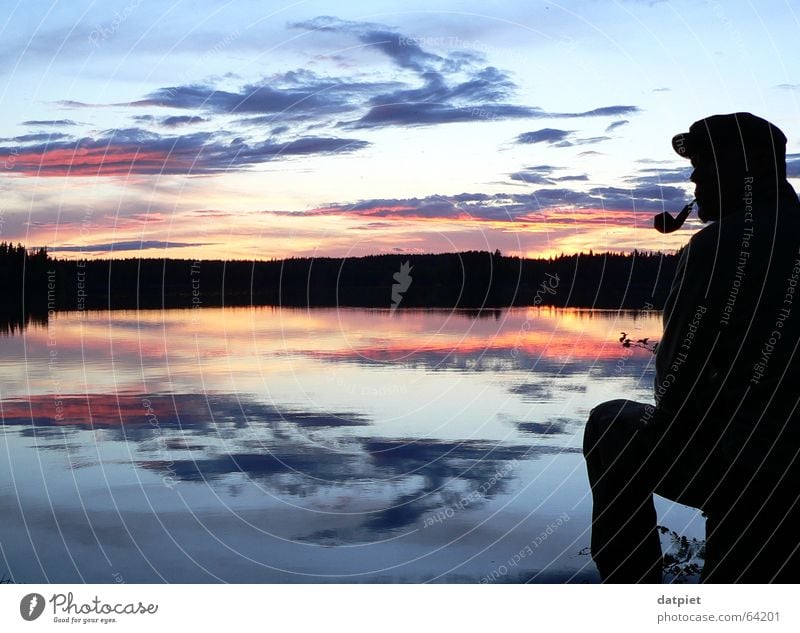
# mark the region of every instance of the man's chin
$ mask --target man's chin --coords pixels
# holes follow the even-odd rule
[[[697,217],[704,223],[717,220],[720,218],[720,205],[718,201],[708,202],[704,202],[698,199],[696,203],[697,207]]]

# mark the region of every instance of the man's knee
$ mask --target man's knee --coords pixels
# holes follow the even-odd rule
[[[640,403],[622,399],[616,399],[599,404],[591,410],[584,430],[583,451],[585,456],[603,440],[611,435],[616,435],[614,431],[615,427],[621,427],[624,423],[627,427],[625,418],[629,416],[632,406]]]
[[[625,412],[629,408],[631,404],[639,404],[632,401],[624,399],[616,399],[597,404],[590,412],[589,423],[596,424],[608,424]]]

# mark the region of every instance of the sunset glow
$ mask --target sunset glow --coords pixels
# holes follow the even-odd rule
[[[4,166],[1,238],[47,248],[57,257],[165,257],[243,259],[489,250],[528,258],[586,251],[675,251],[701,224],[696,220],[669,237],[652,230],[654,213],[678,210],[691,198],[690,167],[671,152],[670,137],[709,113],[750,110],[775,122],[787,132],[790,177],[800,175],[797,79],[781,61],[798,23],[789,7],[759,14],[747,2],[702,7],[688,2],[570,3],[561,6],[504,3],[479,14],[458,11],[458,6],[378,2],[366,16],[355,2],[339,4],[333,16],[325,3],[305,2],[271,9],[200,2],[191,12],[149,10],[145,3],[120,1],[95,5],[75,3],[51,12],[46,4],[4,9],[5,75],[0,163]],[[745,46],[739,33],[755,29],[752,37],[772,42],[775,48]],[[713,22],[731,26],[701,36],[685,26]],[[759,77],[743,91],[741,77]]]

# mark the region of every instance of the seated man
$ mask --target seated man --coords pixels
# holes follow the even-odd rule
[[[662,560],[652,493],[702,509],[707,517],[703,582],[798,582],[800,578],[800,415],[800,202],[786,178],[785,137],[777,127],[749,113],[716,115],[697,122],[673,139],[673,148],[692,162],[699,219],[711,223],[693,236],[683,251],[664,311],[664,331],[656,355],[655,406],[624,400],[602,403],[592,411],[585,430],[584,450],[593,498],[591,551],[604,582],[661,582]]]

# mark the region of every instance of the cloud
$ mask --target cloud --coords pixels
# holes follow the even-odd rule
[[[551,178],[556,182],[577,181],[588,181],[590,177],[586,174],[576,174],[572,175],[565,175]]]
[[[360,109],[366,101],[378,94],[394,88],[401,84],[396,82],[348,80],[343,78],[324,76],[305,69],[300,69],[270,76],[258,82],[249,83],[233,90],[222,90],[210,83],[202,83],[164,87],[151,92],[143,99],[120,105],[139,107],[166,107],[195,110],[209,113],[253,115],[273,115],[270,121],[275,122],[278,118],[289,120],[312,115],[316,120]]]
[[[442,57],[425,51],[419,46],[416,39],[405,37],[386,25],[375,23],[348,21],[331,16],[319,16],[312,19],[290,24],[290,28],[297,28],[312,31],[343,32],[353,35],[361,42],[381,52],[391,59],[400,68],[409,69],[418,73],[424,73],[443,61]]]
[[[553,185],[559,182],[578,181],[589,181],[588,174],[577,174],[555,175],[554,172],[560,171],[561,168],[549,165],[537,165],[523,168],[522,170],[509,174],[510,179],[513,181],[523,182],[527,184]]]
[[[170,128],[206,122],[209,120],[202,117],[196,116],[190,116],[172,116],[166,117],[161,120],[161,125]]]
[[[379,508],[362,514],[355,525],[334,524],[302,535],[295,536],[293,540],[330,544],[368,541],[414,524],[426,514],[446,506],[449,497],[446,482],[458,481],[464,489],[461,496],[469,495],[475,506],[506,493],[513,474],[514,460],[530,460],[563,453],[574,453],[579,449],[548,444],[503,444],[491,441],[471,440],[455,442],[414,438],[354,438],[346,443],[346,450],[331,451],[320,445],[285,437],[268,452],[254,449],[215,453],[208,449],[183,459],[139,462],[140,466],[185,481],[215,482],[234,474],[240,474],[285,494],[308,496],[315,492],[340,488],[343,484],[376,486],[385,496]],[[482,485],[499,472],[507,474],[488,489]],[[286,473],[292,473],[292,485],[286,483]],[[390,486],[381,486],[380,482],[395,482]]]
[[[516,139],[516,143],[522,144],[535,143],[543,143],[554,144],[563,141],[574,132],[573,131],[550,128],[545,128],[538,130],[521,134]]]
[[[625,188],[610,186],[594,187],[585,192],[565,189],[556,190],[555,194],[541,190],[536,192],[538,199],[544,203],[562,203],[566,202],[579,208],[636,211],[660,211],[665,206],[669,207],[686,202],[686,190],[677,187],[650,185]]]
[[[57,141],[18,147],[0,146],[0,158],[9,161],[12,173],[28,175],[53,176],[123,176],[131,174],[209,174],[244,168],[282,157],[348,153],[364,148],[369,143],[356,139],[316,136],[301,137],[284,143],[271,141],[249,142],[239,139],[228,141],[212,133],[204,132],[178,136],[164,136],[136,128],[105,131],[95,138],[84,138],[74,141]]]
[[[509,176],[512,181],[516,181],[534,185],[551,185],[555,183],[555,180],[534,171],[529,171],[523,169],[523,170],[509,174]]]
[[[39,133],[29,134],[8,138],[0,138],[0,142],[30,143],[35,142],[50,141],[54,141],[62,139],[71,138],[71,135],[57,132],[50,133]]]
[[[146,414],[148,410],[158,412],[159,424],[170,442],[185,441],[187,431],[197,441],[203,441],[212,427],[217,434],[227,424],[239,426],[246,422],[253,427],[276,429],[284,427],[286,431],[369,427],[373,421],[362,413],[350,411],[320,412],[280,407],[251,400],[239,394],[176,393],[170,396],[155,395],[143,400],[140,396],[91,394],[63,394],[63,415],[55,416],[51,401],[41,396],[32,396],[27,399],[11,399],[4,402],[4,425],[25,427],[36,425],[36,432],[49,428],[59,427],[65,431],[70,428],[85,429],[105,428],[120,440],[145,444],[152,439],[152,427]],[[320,447],[320,453],[331,453]],[[137,328],[148,327],[143,322]],[[146,399],[148,408],[142,406]]]
[[[99,107],[103,107],[103,104],[92,104],[84,102],[73,100],[59,100],[55,102],[55,105],[65,108],[79,109]]]
[[[341,34],[352,37],[387,57],[394,65],[415,75],[421,84],[413,87],[404,85],[395,90],[376,94],[368,101],[369,109],[357,119],[340,122],[340,126],[351,129],[377,128],[387,126],[423,126],[466,121],[478,122],[522,118],[540,118],[553,117],[576,118],[600,116],[614,116],[639,112],[637,106],[608,106],[577,113],[548,113],[537,107],[509,102],[518,88],[509,74],[493,66],[481,66],[483,55],[470,51],[449,51],[445,56],[432,53],[422,48],[423,39],[406,37],[393,28],[382,24],[348,21],[331,16],[320,16],[309,20],[290,24],[295,28]]]
[[[28,126],[41,127],[64,126],[74,126],[78,124],[74,121],[69,119],[60,119],[58,120],[30,120],[22,122],[22,125]]]
[[[608,133],[625,125],[629,124],[629,120],[620,120],[614,122],[607,126],[605,132]]]
[[[637,174],[629,177],[625,180],[635,186],[660,186],[666,184],[672,184],[679,183],[688,184],[692,168],[690,167],[680,167],[676,168],[648,168],[640,169]]]
[[[180,248],[187,247],[206,246],[210,243],[195,243],[173,242],[154,240],[134,240],[128,241],[98,244],[91,244],[80,246],[52,246],[47,249],[52,252],[84,252],[107,251],[136,251],[150,249]]]
[[[30,137],[15,161],[15,174],[52,175],[203,174],[242,169],[279,157],[352,152],[367,146],[368,142],[353,138],[340,138],[341,131],[527,119],[617,117],[641,111],[634,105],[610,105],[577,112],[548,112],[536,106],[513,101],[518,87],[509,73],[486,63],[484,55],[473,51],[449,49],[440,54],[429,51],[424,40],[406,37],[394,27],[379,23],[350,21],[330,16],[322,16],[289,25],[307,31],[308,38],[324,32],[350,41],[342,43],[352,49],[353,38],[360,44],[359,51],[372,51],[395,67],[387,81],[385,69],[345,76],[328,76],[303,68],[274,74],[236,86],[231,76],[191,83],[181,82],[152,90],[141,98],[122,103],[96,104],[66,99],[55,103],[68,108],[132,107],[144,112],[133,117],[137,125],[158,125],[169,131],[201,123],[214,123],[214,130],[241,129],[242,138],[233,140],[225,131],[178,134],[157,134],[136,128],[95,133],[75,141],[62,137]],[[546,142],[561,147],[602,142],[607,136],[581,138],[571,132],[544,128],[557,137],[532,140],[539,131],[520,136],[519,142]],[[167,116],[146,111],[155,107],[191,111]],[[288,138],[284,144],[265,137],[264,127]],[[0,158],[11,149],[0,146]]]
[[[566,423],[560,419],[555,419],[555,420],[543,423],[533,422],[519,422],[516,426],[521,432],[539,435],[551,435],[564,434],[567,432],[566,428]]]
[[[787,154],[786,158],[787,168],[787,177],[792,178],[800,178],[800,153],[793,154]]]
[[[570,118],[600,117],[625,115],[638,113],[642,110],[637,106],[623,105],[616,105],[597,108],[592,110],[575,113],[554,113],[549,116],[553,117]]]
[[[569,141],[570,145],[582,145],[599,143],[607,140],[611,140],[611,137],[607,136],[599,136],[595,137],[576,138]]]
[[[458,493],[469,497],[475,506],[507,493],[516,462],[578,451],[577,447],[561,446],[555,433],[536,443],[509,443],[477,438],[455,441],[407,437],[384,437],[370,433],[371,418],[347,410],[329,412],[284,408],[243,397],[239,394],[178,393],[167,396],[153,395],[145,399],[136,395],[63,394],[63,415],[55,416],[51,399],[41,395],[4,401],[4,421],[10,433],[39,438],[44,447],[63,451],[82,429],[101,430],[113,441],[124,441],[140,467],[178,481],[220,483],[233,476],[247,477],[283,495],[308,498],[319,491],[328,495],[346,485],[375,489],[378,507],[355,518],[356,526],[328,525],[326,530],[303,535],[303,541],[370,538],[414,524],[426,513],[448,505],[456,491],[448,489],[447,482],[459,482]],[[156,415],[167,455],[152,455],[152,420]],[[212,429],[215,436],[225,438],[225,446],[207,440]],[[504,474],[490,488],[483,485],[499,472]],[[326,444],[334,433],[336,451]],[[345,427],[353,432],[341,434]]]
[[[598,143],[610,139],[610,137],[606,136],[579,138],[574,138],[574,131],[551,128],[545,128],[538,130],[524,133],[517,136],[514,142],[518,144],[546,143],[558,147],[568,147],[576,145],[581,145]]]
[[[451,50],[439,55],[425,49],[424,40],[406,37],[395,28],[384,24],[343,20],[332,16],[319,16],[288,26],[308,31],[310,36],[319,33],[337,34],[364,45],[359,50],[375,51],[398,69],[393,80],[364,80],[362,75],[350,77],[332,77],[301,69],[276,74],[233,88],[220,88],[213,80],[161,87],[132,102],[107,104],[111,106],[144,108],[163,107],[195,111],[192,115],[158,118],[148,113],[134,118],[139,122],[158,123],[168,128],[208,121],[197,114],[239,115],[239,120],[225,123],[243,126],[293,126],[296,134],[320,127],[335,129],[376,129],[395,126],[411,127],[463,122],[486,122],[515,119],[574,118],[617,116],[639,112],[638,106],[612,105],[579,112],[547,112],[536,106],[512,102],[518,87],[508,72],[485,63],[484,54],[466,50]],[[88,108],[105,106],[70,100],[57,102],[61,107]],[[595,142],[599,139],[571,139],[568,145]]]
[[[387,199],[369,199],[350,204],[336,204],[304,211],[264,211],[268,214],[293,217],[342,216],[373,221],[443,221],[508,223],[533,222],[541,211],[561,208],[632,212],[658,212],[686,203],[687,193],[683,188],[642,181],[627,188],[611,186],[593,187],[585,190],[562,187],[544,187],[523,193],[466,193],[450,196],[430,196],[422,198]],[[513,180],[535,184],[553,184],[570,180],[583,181],[587,179],[583,174],[559,179],[543,169],[529,168],[511,176]],[[605,217],[603,223],[609,222]]]
[[[353,129],[372,128],[386,126],[424,126],[444,123],[494,121],[524,118],[533,119],[576,118],[599,116],[613,116],[621,107],[626,113],[639,110],[634,106],[615,106],[577,113],[557,113],[547,112],[537,107],[487,101],[490,97],[499,98],[504,90],[510,90],[509,82],[495,68],[481,79],[474,79],[452,86],[445,85],[443,78],[435,73],[426,75],[426,83],[420,88],[399,91],[373,99],[372,103],[379,102],[359,119],[341,124],[344,128]],[[597,137],[593,139],[577,139],[568,144],[578,144],[607,139],[609,137]]]
[[[267,85],[251,85],[243,86],[239,92],[218,90],[208,85],[186,85],[161,88],[148,95],[146,99],[129,103],[133,106],[154,106],[180,108],[190,108],[221,113],[280,113],[290,111],[311,111],[327,108],[336,101],[329,95],[320,96],[313,91],[305,90],[277,89]]]
[[[447,123],[492,121],[535,116],[534,109],[518,106],[506,105],[456,106],[437,103],[416,102],[414,103],[395,103],[372,107],[361,119],[347,123],[342,126],[349,129],[379,128],[385,126],[426,126]]]

